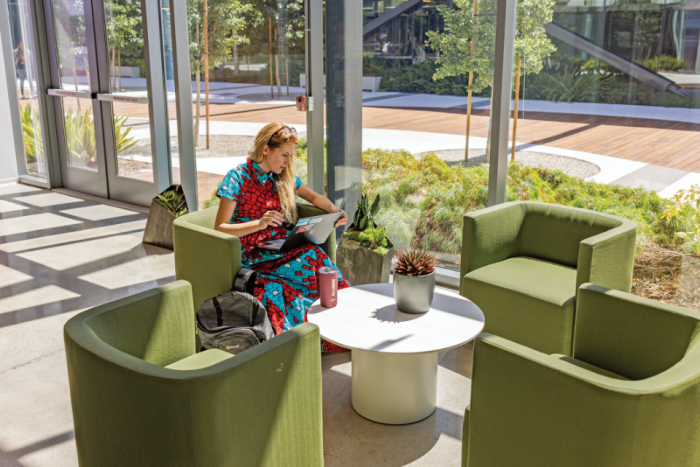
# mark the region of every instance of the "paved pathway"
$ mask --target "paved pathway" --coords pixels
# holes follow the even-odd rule
[[[603,171],[592,179],[600,182],[647,187],[669,198],[679,190],[700,182],[700,109],[668,109],[660,107],[579,103],[571,104],[524,100],[520,103],[521,115],[518,125],[518,148],[583,159],[598,164]],[[414,153],[443,149],[459,149],[464,147],[466,97],[387,92],[367,93],[363,95],[363,147],[384,147],[388,149],[406,149]],[[304,92],[303,88],[290,87],[290,97],[286,98],[286,89],[273,100],[268,99],[270,87],[239,83],[211,83],[211,134],[249,134],[264,125],[256,122],[283,121],[300,129],[306,122],[305,114],[296,110],[293,98]],[[489,118],[487,114],[489,99],[475,98],[470,147],[481,148],[488,134]],[[226,173],[221,167],[231,167],[235,160],[214,160],[199,158],[198,165],[199,171],[214,174]],[[115,103],[115,112],[120,116],[147,117],[145,106]],[[170,102],[172,116],[176,105]],[[204,134],[204,124],[199,130]]]

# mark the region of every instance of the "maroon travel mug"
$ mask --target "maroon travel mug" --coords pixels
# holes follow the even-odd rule
[[[337,298],[338,290],[338,273],[335,267],[324,267],[319,269],[319,282],[320,302],[322,307],[327,308],[332,308],[337,306],[338,296]]]

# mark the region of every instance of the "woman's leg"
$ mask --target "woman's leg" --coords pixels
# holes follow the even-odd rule
[[[318,270],[323,267],[335,267],[333,261],[321,250],[317,247],[312,245],[306,245],[289,252],[283,258],[258,264],[254,267],[258,272],[258,281],[256,285],[256,296],[266,308],[271,322],[277,333],[285,331],[297,325],[307,321],[306,314],[308,309],[319,296],[317,277]],[[333,353],[347,350],[322,339],[322,352]],[[350,286],[339,271],[339,290]]]
[[[24,89],[24,84],[26,77],[26,70],[21,69],[17,69],[17,73],[19,80],[19,86],[22,98],[25,98]]]

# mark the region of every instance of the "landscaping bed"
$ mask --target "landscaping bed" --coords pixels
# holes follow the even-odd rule
[[[559,204],[599,211],[633,220],[638,226],[637,243],[632,292],[637,295],[700,310],[700,255],[700,215],[698,209],[700,202],[700,188],[680,193],[673,199],[663,199],[652,191],[584,181],[553,169],[529,167],[515,161],[509,165],[507,201],[528,200]],[[433,153],[418,159],[406,151],[366,150],[363,154],[363,192],[371,197],[381,193],[382,204],[375,220],[387,230],[387,234],[397,248],[420,246],[436,253],[440,265],[457,269],[462,244],[462,224],[464,213],[486,207],[488,196],[488,166],[465,167],[459,164],[450,166]],[[295,166],[300,179],[306,180],[306,149],[303,140]],[[206,202],[209,207],[216,204],[216,197]]]

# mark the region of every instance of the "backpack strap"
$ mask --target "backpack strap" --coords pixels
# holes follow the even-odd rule
[[[223,312],[218,300],[216,296],[212,299],[217,315],[217,326],[220,327],[223,325]]]

